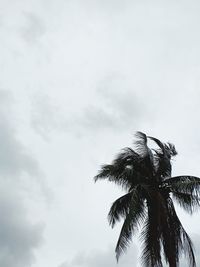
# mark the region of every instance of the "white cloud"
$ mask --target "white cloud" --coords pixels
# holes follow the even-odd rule
[[[83,113],[82,123],[87,130],[87,126],[91,131],[100,130],[114,130],[126,131],[131,130],[133,126],[139,128],[144,121],[150,116],[149,111],[149,106],[145,105],[145,101],[143,97],[142,98],[135,88],[132,88],[132,86],[125,77],[120,77],[120,74],[114,74],[108,77],[107,77],[100,82],[97,89],[97,97],[96,103],[91,105],[87,107]],[[146,113],[148,116],[145,116]]]
[[[118,264],[116,261],[113,247],[109,247],[107,250],[97,251],[92,251],[88,254],[82,253],[77,254],[70,263],[67,261],[63,263],[58,267],[103,267],[101,266],[110,267],[128,267],[137,266],[138,255],[137,254],[137,247],[133,244],[126,255],[122,255],[121,259],[120,257]]]
[[[131,86],[126,79],[121,78],[116,74],[114,74],[104,79],[99,84],[92,102],[84,104],[85,106],[67,113],[54,104],[52,99],[47,95],[43,95],[39,93],[33,98],[32,105],[32,117],[31,115],[33,129],[44,137],[49,136],[52,131],[56,131],[69,132],[73,134],[87,134],[95,132],[112,131],[120,130],[121,132],[131,130],[133,126],[139,128],[141,124],[150,114],[150,110],[148,105],[145,105],[145,101],[143,97],[140,97],[136,90],[132,90]]]
[[[0,265],[6,267],[24,267],[31,266],[35,261],[35,257],[34,252],[41,244],[43,232],[43,228],[44,228],[42,224],[35,224],[31,223],[27,216],[26,210],[24,207],[23,202],[20,195],[16,193],[16,189],[12,188],[12,183],[7,184],[3,182],[1,177],[0,188],[0,248]]]
[[[38,42],[40,39],[45,33],[45,25],[43,20],[37,15],[33,13],[29,12],[24,12],[24,17],[25,21],[24,25],[21,29],[21,35],[24,40],[29,44],[33,44]]]
[[[13,109],[14,101],[12,94],[8,91],[0,90],[0,130],[1,128],[0,135],[0,175],[5,177],[18,177],[25,172],[29,175],[35,176],[39,175],[40,171],[39,166],[37,162],[34,158],[24,147],[17,138],[15,118]]]
[[[16,124],[14,121],[15,116],[13,114],[14,100],[12,94],[8,91],[0,90],[0,170],[0,250],[0,265],[7,267],[24,267],[31,266],[35,261],[34,251],[38,248],[41,243],[43,232],[43,226],[39,223],[32,223],[29,217],[24,202],[24,186],[29,184],[28,180],[35,180],[35,184],[38,183],[41,172],[37,162],[34,158],[25,148],[17,138],[16,128]],[[27,187],[27,189],[30,193],[32,189]]]
[[[63,123],[61,118],[61,112],[58,107],[54,104],[53,103],[52,99],[46,94],[36,93],[32,98],[31,102],[32,106],[31,115],[31,125],[36,132],[41,135],[44,139],[48,138],[51,132],[57,130],[61,128]]]

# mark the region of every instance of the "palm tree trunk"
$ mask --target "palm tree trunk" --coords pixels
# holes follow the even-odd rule
[[[173,255],[169,260],[169,267],[177,267],[177,265],[176,261],[173,257]]]

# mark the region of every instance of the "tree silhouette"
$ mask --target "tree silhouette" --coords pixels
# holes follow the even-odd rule
[[[143,247],[142,256],[142,262],[144,267],[163,267],[162,258],[162,253],[166,262],[171,267],[177,267],[179,263],[179,258],[182,253],[189,259],[189,266],[195,267],[196,265],[192,242],[182,225],[176,213],[172,199],[176,201],[182,208],[191,214],[200,204],[199,198],[200,178],[192,176],[181,176],[171,177],[171,158],[177,154],[174,144],[168,143],[163,143],[159,140],[153,137],[147,137],[143,132],[136,132],[135,150],[128,148],[124,148],[121,153],[117,155],[112,164],[107,164],[102,166],[99,172],[95,177],[95,181],[102,179],[106,179],[119,185],[126,190],[126,194],[116,200],[112,205],[108,215],[109,224],[113,227],[120,218],[124,220],[115,250],[117,261],[121,253],[125,251],[131,240],[132,236],[139,227],[141,231],[141,238]],[[153,140],[159,148],[151,150],[147,145],[148,139]]]

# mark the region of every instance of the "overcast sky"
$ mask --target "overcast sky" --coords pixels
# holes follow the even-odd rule
[[[139,266],[140,251],[137,238],[133,238],[133,243],[127,254],[116,264],[114,250],[120,228],[120,224],[114,229],[108,228],[107,213],[112,202],[124,192],[112,184],[101,182],[94,184],[93,179],[102,163],[109,163],[121,148],[132,145],[134,131],[143,131],[164,141],[170,141],[176,145],[179,154],[173,162],[173,174],[188,174],[200,176],[200,107],[199,103],[200,95],[200,1],[174,1],[87,0],[0,0],[0,170],[0,266],[9,267],[120,267]],[[193,239],[196,246],[196,254],[200,255],[200,243],[198,234],[200,230],[200,213],[190,216],[177,209],[184,226]]]

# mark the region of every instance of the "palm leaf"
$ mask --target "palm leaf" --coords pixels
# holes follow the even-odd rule
[[[172,239],[173,237],[176,241],[177,252],[176,253],[177,262],[182,251],[186,257],[187,255],[187,257],[189,261],[190,267],[196,267],[195,257],[194,254],[193,250],[193,246],[192,242],[182,225],[177,215],[172,201],[170,197],[168,200],[168,213],[170,217],[170,233],[172,233],[173,234]]]
[[[196,195],[180,192],[173,189],[171,190],[172,194],[172,195],[175,200],[180,206],[181,207],[187,212],[191,214],[200,206],[200,198]]]
[[[130,148],[124,148],[121,153],[119,153],[112,163],[113,164],[106,164],[102,166],[99,172],[94,178],[95,182],[100,179],[106,179],[119,185],[126,189],[130,189],[133,185],[135,185],[141,181],[142,181],[143,173],[143,168],[142,168],[140,163],[141,161],[140,157],[135,151]]]
[[[120,256],[127,248],[132,238],[133,232],[134,234],[134,229],[141,224],[145,217],[146,211],[144,205],[144,200],[141,195],[139,188],[134,188],[136,189],[132,191],[132,195],[129,210],[124,221],[115,250],[117,260],[118,260]]]
[[[135,142],[134,143],[136,147],[138,154],[140,154],[142,157],[151,156],[151,150],[148,148],[147,143],[147,137],[145,133],[137,131],[139,132],[136,132],[135,137],[137,138]]]
[[[162,177],[160,176],[164,177],[171,176],[171,156],[173,156],[177,155],[177,153],[174,145],[170,143],[164,144],[166,143],[162,143],[159,139],[149,136],[147,137],[152,140],[158,145],[160,149],[158,150],[154,150],[156,154],[154,156],[156,168],[156,175]]]
[[[161,254],[161,240],[160,242],[161,234],[161,214],[163,211],[162,200],[163,196],[160,192],[149,187],[146,187],[146,195],[148,210],[148,215],[145,222],[141,235],[141,239],[143,243],[142,262],[145,267],[153,266],[156,267],[162,267]]]
[[[149,209],[148,212],[148,216],[145,221],[141,235],[141,238],[143,242],[142,261],[143,266],[147,267],[151,266],[158,267],[162,267],[161,255],[160,254],[161,248],[160,239],[160,235],[158,232],[157,224],[155,222],[155,218],[152,218],[154,217],[150,215]]]
[[[155,171],[154,167],[154,163],[153,154],[151,150],[147,145],[147,137],[144,133],[140,132],[136,132],[135,137],[136,135],[137,140],[133,143],[135,144],[137,153],[140,155],[141,159],[140,165],[143,170],[144,175],[151,177],[153,177],[153,175]]]
[[[199,195],[200,183],[200,178],[193,176],[177,176],[175,177],[169,178],[164,181],[164,184],[171,190],[175,191],[175,190],[183,193],[194,194]]]
[[[129,192],[116,200],[112,205],[109,212],[108,217],[109,224],[110,224],[112,228],[113,228],[117,220],[118,221],[124,217],[128,214],[130,209],[130,205],[132,197],[133,192]]]
[[[170,157],[178,155],[177,154],[177,152],[175,147],[174,144],[170,143],[171,142],[166,143],[162,143],[159,139],[149,136],[147,137],[152,140],[158,145],[162,152],[164,154],[170,158]]]
[[[179,262],[179,256],[181,252],[183,249],[183,244],[181,234],[182,225],[179,223],[177,223],[177,218],[174,207],[172,201],[170,197],[166,198],[162,198],[162,211],[160,215],[161,217],[161,240],[163,245],[163,249],[165,260],[169,265],[170,266],[174,266],[174,267],[178,266]]]

